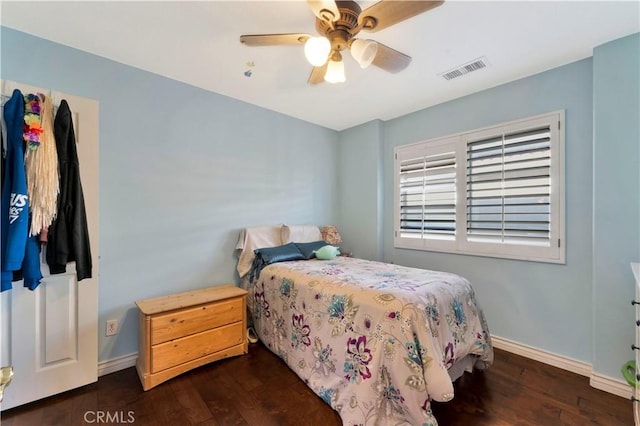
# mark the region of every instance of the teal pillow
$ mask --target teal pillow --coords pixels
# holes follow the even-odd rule
[[[326,241],[314,241],[316,242],[295,243],[295,244],[299,250],[303,255],[305,259],[311,259],[315,256],[314,252],[319,249],[327,245]]]
[[[260,248],[253,251],[255,255],[249,275],[250,282],[253,283],[255,278],[259,278],[261,270],[266,266],[273,263],[296,260],[305,260],[304,256],[293,242],[284,245],[275,247]]]
[[[273,247],[261,248],[254,250],[256,257],[260,257],[265,264],[269,264],[279,262],[295,260],[301,260],[305,259],[304,255],[300,251],[294,243],[289,243],[284,245]]]
[[[325,245],[325,246],[319,249],[314,252],[317,259],[324,260],[329,260],[333,259],[340,254],[338,247],[333,246],[329,245]]]

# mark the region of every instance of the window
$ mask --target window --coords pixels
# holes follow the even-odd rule
[[[478,130],[395,148],[395,247],[560,263],[564,263],[564,138],[563,133],[564,111],[553,113]]]

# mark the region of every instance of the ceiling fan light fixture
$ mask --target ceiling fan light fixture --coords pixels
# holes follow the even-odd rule
[[[373,61],[377,53],[378,47],[378,43],[372,40],[355,39],[352,43],[350,51],[353,57],[363,69],[368,67]]]
[[[309,63],[314,66],[321,66],[325,64],[327,60],[329,54],[331,50],[331,43],[327,38],[323,37],[310,37],[305,43],[304,50],[305,56]]]
[[[344,70],[344,64],[341,58],[337,60],[330,59],[328,63],[327,70],[325,74],[324,81],[331,83],[341,83],[346,81]]]

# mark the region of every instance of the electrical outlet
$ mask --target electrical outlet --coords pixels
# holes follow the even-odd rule
[[[111,320],[107,320],[106,323],[106,333],[105,331],[106,336],[112,336],[117,334],[118,332],[118,321],[117,319],[113,319]]]

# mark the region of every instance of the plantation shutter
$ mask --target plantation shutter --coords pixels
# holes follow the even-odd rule
[[[399,165],[399,230],[401,238],[411,238],[449,240],[455,240],[456,224],[456,166],[455,151],[431,153],[427,151],[425,155],[409,155],[398,159]]]
[[[503,134],[467,142],[467,183],[466,233],[468,241],[543,246],[549,246],[551,237],[551,129],[549,124],[540,127]]]

